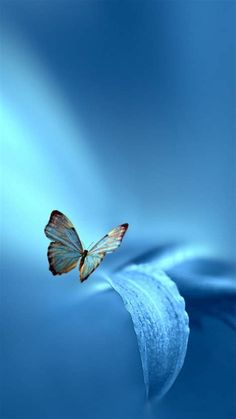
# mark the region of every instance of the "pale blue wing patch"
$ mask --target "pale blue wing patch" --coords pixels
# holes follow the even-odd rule
[[[51,242],[48,248],[48,252],[49,268],[53,275],[59,275],[63,273],[66,273],[75,268],[79,260],[81,255],[78,251],[68,247],[59,242]]]
[[[49,221],[45,229],[45,233],[48,238],[56,242],[59,242],[68,247],[77,251],[81,254],[83,253],[83,247],[81,243],[80,239],[73,225],[70,221],[65,215],[55,209],[51,214]]]
[[[115,251],[120,245],[124,235],[126,232],[128,228],[128,224],[122,224],[112,230],[105,236],[93,246],[89,252],[90,255],[95,254],[101,252],[110,253]]]
[[[83,263],[81,264],[80,265],[80,278],[81,282],[82,282],[87,279],[90,274],[97,268],[102,261],[105,256],[105,253],[98,253],[90,255],[90,253],[88,253],[88,254],[85,258]]]

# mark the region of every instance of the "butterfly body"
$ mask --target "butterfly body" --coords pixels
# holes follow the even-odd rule
[[[88,250],[85,249],[82,255],[81,260],[82,262],[82,259],[84,263],[84,260],[86,257],[88,253]]]
[[[53,275],[60,275],[68,272],[74,268],[79,264],[80,278],[81,282],[87,279],[91,274],[100,264],[107,252],[108,253],[114,252],[120,245],[124,235],[128,227],[128,224],[122,224],[112,230],[100,240],[89,250],[84,249],[79,237],[73,225],[65,215],[55,209],[51,214],[49,221],[45,228],[45,233],[48,238],[52,240],[48,248],[48,254],[49,268]]]
[[[79,265],[80,272],[85,262],[86,257],[88,253],[88,250],[85,249],[80,259],[80,267]]]

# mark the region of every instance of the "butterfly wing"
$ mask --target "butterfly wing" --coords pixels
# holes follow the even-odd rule
[[[80,240],[78,235],[73,225],[70,221],[65,215],[55,209],[51,214],[49,221],[45,229],[45,235],[50,239],[54,241],[49,244],[48,250],[48,254],[49,268],[53,275],[59,275],[68,272],[76,266],[83,252],[83,247]]]
[[[65,215],[55,209],[51,214],[49,221],[45,229],[45,233],[48,238],[56,242],[59,242],[66,246],[70,249],[78,251],[81,255],[83,252],[83,247],[79,237],[73,225],[70,221]]]
[[[81,282],[82,282],[87,279],[90,274],[97,268],[102,261],[105,256],[105,253],[99,252],[101,253],[98,253],[90,255],[90,253],[88,253],[83,262],[84,263],[80,263],[80,278]]]
[[[88,253],[84,260],[81,259],[80,266],[80,276],[81,282],[87,279],[90,274],[97,268],[105,256],[106,253],[110,253],[116,250],[120,245],[124,235],[128,227],[128,224],[122,224],[112,230],[99,241],[94,245]]]
[[[48,248],[48,253],[49,269],[53,275],[61,275],[62,273],[66,273],[75,268],[81,256],[81,255],[78,251],[71,248],[59,242],[51,242]]]
[[[109,253],[113,252],[119,247],[126,232],[128,228],[128,223],[120,225],[112,230],[93,246],[89,252],[89,255],[93,255],[99,253]]]

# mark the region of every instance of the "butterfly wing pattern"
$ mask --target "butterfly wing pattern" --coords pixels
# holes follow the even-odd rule
[[[70,248],[77,250],[81,255],[83,252],[83,247],[79,237],[73,225],[69,219],[59,211],[55,210],[51,213],[49,221],[45,229],[45,233],[48,238],[54,241],[59,242]]]
[[[59,242],[51,242],[48,248],[48,254],[49,268],[53,275],[61,275],[62,273],[66,273],[75,268],[81,256],[79,252],[68,247]]]
[[[112,230],[107,234],[99,241],[89,250],[85,259],[80,265],[80,276],[81,282],[88,278],[89,275],[97,268],[104,258],[107,253],[111,253],[115,251],[120,245],[124,235],[128,227],[128,224],[122,224]]]
[[[89,254],[95,254],[99,252],[111,253],[115,251],[120,245],[124,235],[128,228],[128,223],[120,225],[112,230],[93,246],[89,252]]]
[[[54,210],[51,214],[49,221],[45,229],[45,235],[50,239],[54,241],[49,244],[48,250],[48,254],[49,268],[53,275],[60,275],[68,272],[76,266],[79,260],[83,253],[83,248],[81,242],[73,225],[70,221],[65,215],[58,211]]]
[[[99,253],[91,255],[89,254],[88,254],[85,259],[83,263],[80,263],[80,278],[81,282],[82,282],[88,278],[91,274],[100,264],[104,258],[105,257],[105,253]]]
[[[89,251],[84,249],[77,233],[73,225],[65,215],[55,209],[51,214],[49,221],[45,229],[45,233],[48,238],[53,241],[49,244],[48,251],[49,268],[53,275],[61,275],[62,273],[66,273],[75,268],[79,261],[80,278],[81,282],[87,279],[91,274],[100,264],[107,252],[108,253],[114,252],[120,245],[124,235],[128,227],[128,224],[123,224],[113,229],[92,247]]]

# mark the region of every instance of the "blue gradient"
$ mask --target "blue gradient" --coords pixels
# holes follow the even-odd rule
[[[2,202],[1,207],[1,395],[3,419],[145,419],[152,416],[159,419],[231,419],[236,417],[235,308],[236,255],[235,250],[235,56],[235,2],[184,2],[124,2],[30,1],[2,0],[0,22],[1,26],[0,113]],[[153,267],[164,270],[176,283],[185,300],[191,327],[189,346],[183,369],[172,388],[159,404],[146,402],[141,361],[132,321],[120,298],[102,276],[129,264],[149,262]],[[118,253],[106,257],[98,271],[82,286],[75,271],[55,280],[48,271],[46,253],[48,243],[42,231],[53,208],[62,211],[72,220],[86,245],[98,239],[110,229],[120,223],[129,222],[130,228]]]

